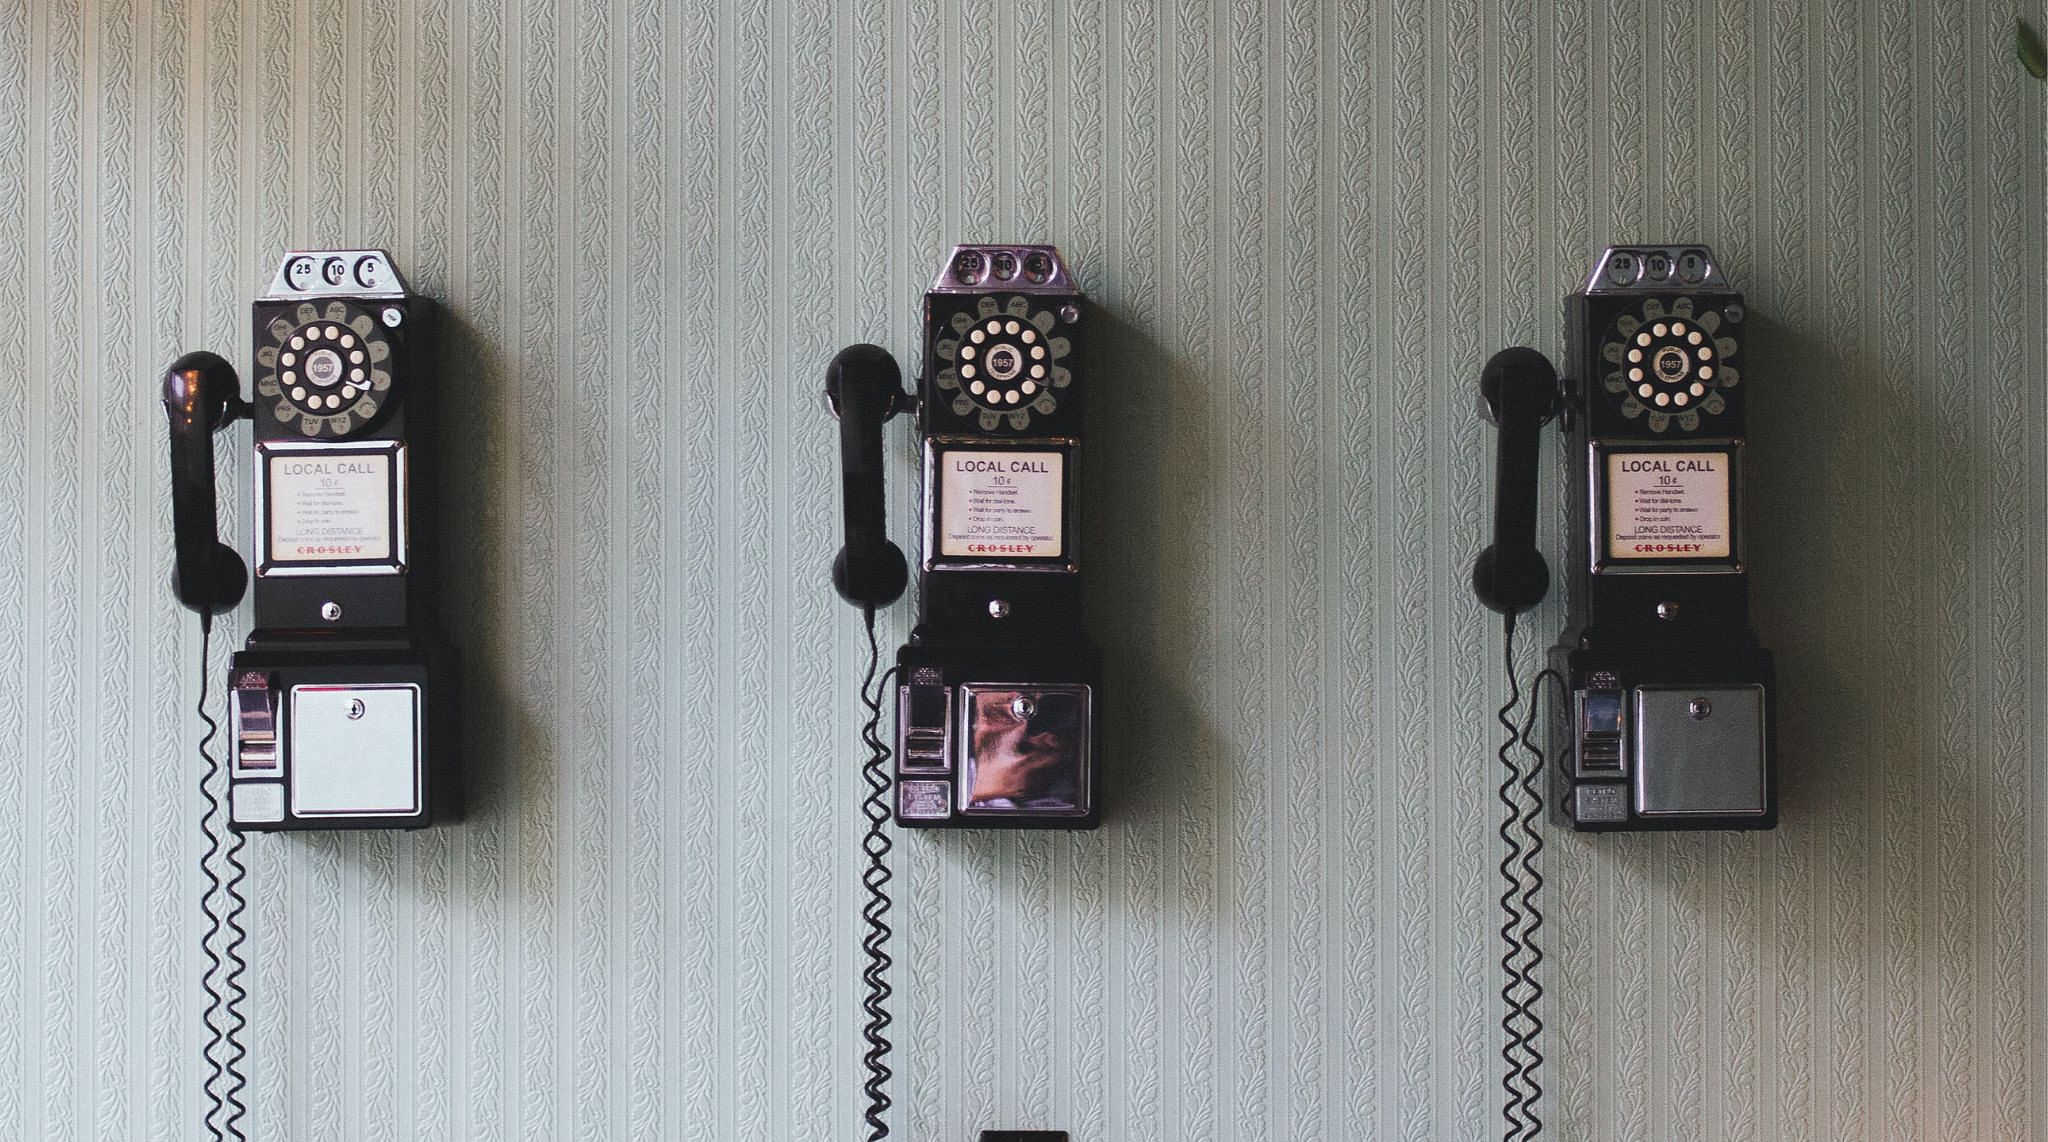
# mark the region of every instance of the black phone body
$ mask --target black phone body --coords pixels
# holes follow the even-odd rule
[[[383,251],[290,252],[253,310],[252,436],[254,489],[253,624],[245,646],[230,664],[230,821],[238,830],[416,828],[460,813],[454,769],[454,658],[437,627],[432,452],[431,302],[412,293]]]
[[[1776,824],[1774,663],[1751,627],[1742,512],[1745,396],[1744,303],[1704,246],[1609,247],[1581,289],[1567,299],[1566,364],[1561,425],[1575,485],[1568,490],[1572,551],[1565,556],[1568,622],[1549,658],[1565,687],[1564,716],[1554,723],[1551,816],[1557,823],[1585,831],[1665,829],[1767,829]]]
[[[1086,305],[1052,246],[969,245],[954,248],[926,296],[918,403],[922,488],[919,614],[910,641],[898,652],[896,821],[910,827],[1091,828],[1100,822],[1102,661],[1082,626],[1077,465],[1084,391],[1075,367]]]

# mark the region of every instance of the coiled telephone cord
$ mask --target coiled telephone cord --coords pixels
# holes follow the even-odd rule
[[[861,699],[868,713],[861,737],[870,752],[861,772],[868,788],[861,807],[868,824],[862,845],[867,861],[861,878],[867,897],[860,913],[866,930],[861,944],[867,963],[861,975],[867,991],[862,1005],[866,1020],[861,1034],[867,1046],[862,1058],[868,1077],[862,1086],[868,1102],[863,1117],[869,1128],[868,1142],[878,1142],[889,1134],[886,1113],[893,1103],[886,1090],[892,1072],[886,1061],[893,1046],[885,1033],[892,1020],[887,1004],[893,990],[887,978],[892,962],[886,946],[893,933],[885,918],[893,902],[885,889],[893,876],[886,860],[893,842],[885,827],[891,816],[888,801],[890,748],[880,735],[883,699],[895,667],[879,673],[879,645],[876,638],[874,607],[862,608],[870,658],[861,685]]]
[[[1514,647],[1515,617],[1510,613],[1505,619],[1504,660],[1510,695],[1496,717],[1508,734],[1497,754],[1506,773],[1497,793],[1505,811],[1498,831],[1507,851],[1499,866],[1506,887],[1500,899],[1504,916],[1501,932],[1505,950],[1500,963],[1505,973],[1503,1031],[1505,1142],[1525,1142],[1539,1137],[1542,1124],[1537,1108],[1543,1091],[1538,1075],[1543,1059],[1538,1044],[1543,1025],[1536,1008],[1543,994],[1537,971],[1544,957],[1536,937],[1544,920],[1536,899],[1544,882],[1536,863],[1544,843],[1535,825],[1544,805],[1538,784],[1545,758],[1532,737],[1546,677],[1562,686],[1560,675],[1549,668],[1539,673],[1529,692],[1529,711],[1519,726],[1512,717],[1522,698],[1515,667]],[[1524,772],[1518,754],[1526,750],[1535,762]]]
[[[209,751],[220,727],[207,710],[212,615],[202,613],[201,682],[197,710],[207,728],[199,743],[199,752],[206,765],[200,780],[200,791],[207,804],[201,820],[209,845],[199,864],[208,883],[202,899],[205,926],[201,946],[208,962],[203,981],[208,1000],[203,1019],[209,1037],[203,1053],[210,1071],[202,1086],[209,1104],[204,1122],[209,1136],[219,1142],[247,1142],[242,1122],[248,1113],[243,1094],[248,1084],[242,1068],[247,1053],[241,1037],[248,1024],[242,1007],[248,996],[242,978],[247,965],[241,948],[247,936],[240,920],[247,904],[240,888],[247,874],[241,855],[244,838],[227,826],[226,795],[217,787],[224,778],[221,762]]]

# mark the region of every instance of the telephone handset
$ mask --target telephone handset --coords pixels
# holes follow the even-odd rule
[[[162,398],[169,423],[169,447],[172,475],[175,558],[172,587],[180,602],[205,616],[238,605],[247,588],[248,568],[237,552],[219,540],[215,495],[213,434],[250,413],[250,406],[240,398],[238,382],[231,364],[214,353],[200,351],[185,354],[174,361],[163,377]]]
[[[1494,542],[1476,558],[1471,576],[1474,592],[1486,607],[1504,615],[1517,615],[1534,607],[1547,595],[1550,579],[1548,566],[1534,540],[1540,427],[1554,417],[1558,403],[1558,383],[1554,368],[1538,351],[1517,346],[1497,353],[1483,369],[1479,391],[1481,417],[1499,429],[1495,487]]]
[[[255,623],[229,669],[229,823],[238,830],[420,827],[454,815],[452,659],[433,623],[432,500],[426,440],[431,414],[424,300],[411,292],[381,250],[291,252],[253,309],[254,396],[243,403],[232,365],[210,352],[182,355],[164,376],[177,550],[175,591],[181,602],[206,615],[234,606],[251,586]],[[212,434],[243,415],[250,419],[254,466],[254,573],[217,535]]]
[[[831,569],[835,590],[850,603],[869,609],[884,607],[898,599],[908,582],[908,568],[901,550],[886,537],[884,502],[884,458],[881,429],[909,400],[901,387],[900,369],[887,351],[863,343],[843,349],[827,367],[827,404],[840,423],[843,511],[846,540]]]

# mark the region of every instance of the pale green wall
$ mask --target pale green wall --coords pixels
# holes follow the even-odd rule
[[[0,1137],[198,1138],[196,623],[172,604],[158,368],[182,348],[247,355],[246,308],[285,246],[379,244],[453,312],[448,549],[467,674],[477,812],[469,824],[418,835],[253,839],[253,1114],[262,1139],[855,1138],[857,619],[825,586],[838,526],[833,432],[816,399],[824,361],[853,339],[911,354],[919,291],[950,242],[981,238],[1057,241],[1121,334],[1096,375],[1088,466],[1092,617],[1109,657],[1112,820],[1092,836],[907,836],[899,848],[898,1138],[954,1142],[996,1123],[1065,1126],[1080,1141],[1479,1139],[1494,1129],[1496,626],[1463,589],[1486,522],[1491,447],[1469,393],[1484,355],[1515,340],[1557,351],[1561,298],[1606,241],[1704,239],[1751,299],[1753,558],[1760,628],[1780,657],[1785,815],[1770,836],[1550,837],[1547,1108],[1558,1139],[2048,1139],[2042,981],[2048,471],[2041,87],[2015,64],[2005,10],[1956,2],[1389,0],[1370,5],[1085,0],[663,3],[12,3],[0,5],[0,303],[0,423],[22,425],[0,462],[0,663]]]

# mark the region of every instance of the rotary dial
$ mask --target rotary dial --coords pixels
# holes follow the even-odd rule
[[[341,437],[373,419],[387,399],[391,383],[390,365],[391,345],[370,312],[335,299],[322,305],[302,302],[291,317],[277,316],[267,327],[272,342],[259,348],[256,356],[259,371],[256,387],[281,423],[294,424],[309,438]]]
[[[1737,353],[1738,343],[1733,337],[1719,335],[1725,323],[1722,312],[1711,310],[1696,315],[1692,298],[1680,297],[1667,308],[1662,298],[1646,299],[1640,313],[1622,314],[1601,351],[1609,370],[1603,381],[1608,392],[1622,396],[1622,415],[1631,418],[1645,416],[1652,432],[1665,432],[1675,419],[1681,431],[1696,431],[1703,415],[1720,414],[1727,406],[1721,391],[1739,384],[1739,372],[1727,362]]]
[[[934,353],[946,364],[935,379],[938,387],[951,392],[953,413],[964,416],[977,412],[982,431],[993,431],[1005,423],[1014,431],[1028,427],[1032,412],[1049,415],[1058,407],[1056,392],[1072,383],[1071,372],[1062,364],[1071,347],[1068,338],[1050,335],[1057,321],[1052,310],[1033,310],[1025,296],[1014,296],[1001,306],[993,296],[979,299],[976,314],[956,313],[934,342]]]

